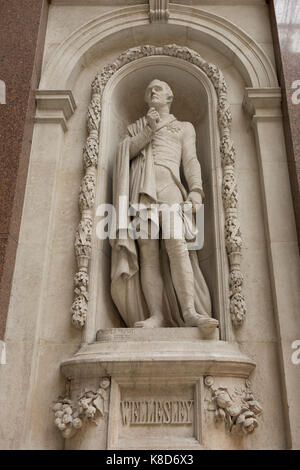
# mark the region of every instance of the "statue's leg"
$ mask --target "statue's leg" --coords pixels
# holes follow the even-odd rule
[[[160,268],[159,247],[159,240],[143,239],[138,241],[140,260],[140,268],[142,289],[150,312],[150,316],[147,320],[136,322],[134,326],[139,327],[154,328],[166,326],[163,316],[163,294],[164,286]]]
[[[189,314],[196,314],[194,304],[194,275],[184,235],[184,229],[181,217],[175,217],[177,211],[178,215],[178,207],[183,201],[182,194],[170,175],[168,181],[165,177],[165,185],[158,193],[159,199],[164,202],[165,206],[161,206],[162,224],[162,229],[166,250],[169,258],[172,281],[177,295],[184,318]],[[165,227],[168,227],[168,232],[165,231]],[[175,212],[170,208],[173,207]]]
[[[185,239],[174,239],[170,238],[165,240],[165,244],[169,259],[170,264],[171,276],[180,305],[185,323],[186,326],[199,327],[208,332],[215,329],[218,325],[218,321],[210,317],[207,312],[203,312],[200,314],[196,312],[194,302],[194,275]]]
[[[196,312],[195,307],[194,275],[187,245],[184,235],[184,228],[182,224],[180,230],[171,221],[170,228],[170,237],[164,240],[169,259],[171,275],[175,290],[178,298],[185,323],[186,326],[190,326],[199,327],[209,332],[218,326],[218,321],[210,317],[208,312]],[[173,184],[168,184],[159,194],[160,200],[164,201],[167,205],[171,206],[175,203],[180,204],[183,200],[180,192],[177,186]]]

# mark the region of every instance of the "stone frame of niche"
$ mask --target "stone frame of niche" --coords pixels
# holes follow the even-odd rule
[[[103,202],[99,197],[106,191],[98,188],[104,188],[106,175],[102,168],[107,168],[107,162],[115,157],[115,153],[108,150],[110,146],[110,138],[111,118],[114,113],[111,107],[111,102],[115,93],[123,82],[130,81],[132,76],[148,71],[148,75],[161,77],[162,68],[167,67],[170,74],[172,74],[171,67],[174,71],[182,72],[181,80],[185,80],[185,74],[190,76],[197,81],[197,86],[193,93],[201,93],[206,102],[207,110],[207,117],[203,119],[206,123],[205,128],[207,132],[208,149],[206,150],[211,182],[210,183],[212,209],[211,218],[213,245],[211,249],[214,255],[210,254],[209,259],[214,258],[214,266],[210,281],[214,283],[211,291],[214,302],[214,311],[216,318],[220,319],[222,337],[229,338],[228,323],[225,319],[228,315],[228,273],[225,248],[221,188],[218,183],[221,179],[222,170],[219,155],[219,136],[217,122],[217,97],[213,85],[204,72],[190,63],[176,57],[160,55],[140,58],[125,65],[114,74],[107,84],[103,93],[102,104],[102,117],[100,136],[100,146],[101,164],[98,168],[96,198],[95,203],[97,208],[99,203]],[[86,327],[89,336],[92,340],[95,329],[92,321],[90,326],[90,318],[96,315],[96,310],[99,303],[99,294],[94,295],[101,279],[99,273],[103,268],[101,264],[102,257],[96,256],[91,258],[90,279],[90,290],[92,294],[89,307],[89,313]],[[92,250],[103,247],[103,242],[94,239],[95,233],[92,242]],[[200,161],[203,173],[203,162]],[[169,82],[168,77],[164,78]],[[198,156],[203,154],[199,152]]]
[[[220,154],[222,165],[222,196],[224,212],[224,222],[225,243],[229,268],[229,276],[228,297],[231,319],[234,326],[240,326],[243,322],[246,312],[245,300],[243,293],[243,277],[240,267],[242,242],[238,217],[237,202],[237,188],[235,172],[235,150],[231,135],[231,113],[227,98],[227,86],[221,71],[213,64],[207,62],[196,52],[188,48],[172,44],[159,47],[148,45],[132,48],[119,55],[115,62],[104,67],[96,76],[92,84],[92,98],[88,109],[87,124],[88,135],[83,152],[83,161],[85,172],[82,180],[79,198],[79,204],[81,212],[81,219],[76,232],[75,243],[75,250],[78,268],[75,278],[74,301],[71,308],[72,316],[72,323],[78,328],[82,328],[86,323],[88,311],[89,270],[90,260],[92,256],[92,240],[98,159],[103,133],[99,135],[101,127],[101,118],[103,107],[103,98],[106,87],[112,77],[127,65],[143,58],[153,58],[164,57],[172,60],[177,59],[177,64],[182,63],[188,64],[190,68],[197,69],[208,78],[216,93],[217,117],[220,140]],[[226,302],[224,298],[223,303],[223,316],[220,320],[223,339],[228,338],[226,312]],[[225,273],[223,269],[222,278]]]

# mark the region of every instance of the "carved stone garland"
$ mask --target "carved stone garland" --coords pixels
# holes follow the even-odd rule
[[[97,415],[102,418],[108,414],[109,390],[110,384],[110,380],[107,376],[101,379],[99,387],[96,391],[90,390],[86,391],[75,400],[71,400],[68,393],[63,397],[59,397],[53,407],[52,407],[55,417],[54,423],[62,433],[62,436],[66,439],[73,437],[86,421],[90,421],[96,423],[95,419]]]
[[[88,267],[91,256],[91,238],[93,222],[93,210],[95,199],[96,172],[98,159],[99,143],[99,133],[101,118],[101,101],[105,87],[110,78],[123,66],[133,61],[144,57],[161,55],[175,57],[189,62],[198,67],[205,73],[212,83],[216,91],[218,103],[217,108],[218,122],[221,142],[220,146],[223,174],[222,194],[225,216],[225,240],[230,270],[229,282],[230,292],[230,308],[231,318],[234,326],[239,326],[243,323],[246,312],[246,307],[243,292],[243,276],[240,269],[242,241],[238,217],[237,204],[238,198],[235,171],[235,148],[231,136],[231,125],[232,117],[227,98],[227,86],[221,71],[213,64],[207,62],[197,53],[189,48],[172,44],[159,47],[148,45],[132,48],[122,53],[115,62],[104,67],[96,76],[92,84],[92,98],[88,109],[87,124],[88,136],[83,152],[83,161],[85,174],[82,180],[79,201],[81,213],[81,219],[76,233],[75,244],[75,249],[78,267],[78,271],[75,277],[74,301],[71,309],[72,317],[72,322],[77,328],[81,328],[85,325],[88,307]]]
[[[215,422],[225,422],[225,427],[231,434],[249,434],[255,431],[259,424],[258,418],[262,413],[262,409],[260,404],[254,397],[251,387],[251,382],[246,379],[244,387],[231,387],[231,391],[226,387],[214,387],[214,378],[211,376],[206,376],[204,382],[205,384],[211,392],[210,407],[208,408],[210,411],[214,411]]]

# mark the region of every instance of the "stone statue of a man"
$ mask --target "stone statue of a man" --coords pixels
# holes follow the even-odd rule
[[[211,317],[211,304],[209,291],[200,269],[196,252],[188,250],[183,229],[181,238],[171,230],[169,238],[151,239],[150,237],[136,240],[129,237],[119,237],[115,240],[111,240],[112,250],[112,296],[126,326],[133,327],[155,328],[169,326],[194,326],[210,331],[216,328],[219,322]],[[129,205],[139,204],[146,208],[153,204],[177,205],[181,208],[183,203],[193,204],[193,209],[202,202],[203,191],[200,166],[196,153],[196,137],[193,125],[188,122],[180,122],[169,112],[174,95],[168,84],[155,78],[146,89],[145,99],[150,108],[147,115],[128,127],[128,134],[119,146],[115,162],[113,181],[113,201],[118,214],[120,196],[126,196]],[[180,170],[181,164],[190,192],[187,194],[180,178]],[[117,231],[121,232],[120,221],[117,217]]]

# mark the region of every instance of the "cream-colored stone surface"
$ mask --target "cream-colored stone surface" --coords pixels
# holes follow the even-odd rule
[[[247,78],[255,87],[255,76],[262,74],[259,79],[262,84],[266,78],[266,82],[274,86],[277,81],[271,63],[264,56],[260,61],[261,51],[257,42],[253,42],[245,32],[226,20],[202,8],[190,8],[189,6],[176,4],[172,6],[173,16],[162,29],[158,24],[149,24],[148,6],[144,5],[124,7],[121,11],[112,10],[85,23],[64,41],[53,53],[44,69],[44,75],[41,82],[42,87],[51,87],[51,75],[55,76],[61,84],[67,76],[70,83],[90,61],[95,59],[100,54],[105,55],[108,46],[109,51],[117,53],[120,42],[129,47],[135,44],[149,43],[149,37],[155,37],[155,44],[161,43],[161,38],[165,36],[164,43],[170,42],[171,37],[175,37],[175,41],[183,44],[191,33],[196,40],[203,45],[212,45],[228,58],[233,61],[239,54],[239,58],[235,63],[237,67]],[[69,71],[61,77],[60,69],[55,66],[62,60],[62,69]],[[259,19],[261,26],[261,31],[265,31],[265,24]],[[76,52],[76,42],[80,47],[81,53]],[[247,13],[245,9],[241,18],[247,18]],[[76,16],[76,7],[73,7],[73,15]],[[51,30],[51,23],[49,23],[49,30]],[[66,88],[62,83],[61,87]],[[120,14],[122,19],[120,23]]]
[[[278,340],[273,341],[269,339],[265,341],[262,339],[249,341],[245,337],[241,344],[241,348],[255,360],[260,364],[252,375],[252,388],[256,391],[256,396],[263,408],[263,412],[260,424],[256,431],[257,435],[251,435],[247,437],[251,438],[244,443],[244,448],[257,449],[286,449],[288,445],[286,433],[281,431],[285,428],[285,422],[284,409],[280,371],[278,366],[279,360]]]
[[[252,389],[254,392],[255,398],[262,406],[263,412],[259,419],[259,425],[254,433],[243,437],[238,435],[234,436],[224,432],[224,424],[220,423],[216,426],[211,412],[206,413],[207,427],[206,437],[207,447],[215,449],[235,449],[237,448],[246,450],[265,449],[286,449],[285,435],[281,432],[284,427],[284,416],[282,408],[280,385],[280,378],[277,365],[278,359],[277,345],[271,341],[256,341],[254,340],[241,343],[242,349],[253,358],[260,365],[251,376]],[[218,381],[225,386],[230,386],[232,381],[225,378],[218,378]]]
[[[87,9],[85,4],[77,5],[74,12],[74,6],[58,5],[52,2],[50,5],[49,10],[48,24],[46,36],[46,42],[43,60],[43,66],[45,66],[50,56],[66,37],[83,24],[96,17],[119,7],[118,5],[91,5]],[[72,8],[72,14],[70,14],[70,9]]]
[[[204,444],[206,448],[272,449],[299,448],[299,405],[297,401],[299,386],[299,367],[291,362],[292,342],[299,338],[299,263],[281,121],[261,122],[258,134],[263,154],[262,160],[250,119],[242,107],[245,86],[257,87],[257,83],[246,83],[245,77],[255,77],[254,73],[242,74],[243,52],[248,53],[247,45],[237,58],[234,51],[207,34],[171,18],[175,7],[170,3],[170,21],[165,25],[149,24],[146,4],[137,7],[133,2],[126,2],[130,7],[122,18],[98,28],[100,44],[85,34],[86,46],[82,46],[79,31],[66,50],[64,61],[57,61],[54,66],[57,70],[54,81],[46,75],[47,68],[64,40],[87,22],[94,21],[114,10],[117,16],[123,13],[119,3],[93,2],[89,5],[64,5],[58,0],[50,5],[41,84],[43,89],[71,89],[77,105],[75,113],[67,122],[68,129],[65,135],[60,124],[46,122],[35,124],[21,230],[6,332],[7,364],[0,367],[0,447],[4,449],[62,449],[64,445],[61,435],[53,423],[52,403],[64,392],[65,381],[59,369],[61,362],[69,360],[80,347],[81,333],[71,327],[70,313],[73,291],[73,278],[76,271],[74,248],[75,231],[80,218],[77,199],[82,175],[82,150],[86,136],[86,113],[90,98],[90,85],[98,70],[113,61],[119,53],[135,45],[176,43],[190,47],[221,69],[229,87],[228,94],[233,116],[232,137],[237,149],[236,168],[239,197],[239,216],[244,243],[242,265],[248,313],[244,326],[232,335],[240,344],[240,349],[257,364],[252,376],[252,390],[264,409],[258,426],[254,434],[241,438],[226,434],[222,423],[216,427],[211,415],[203,418],[207,430]],[[189,15],[190,8],[213,13],[227,19],[248,33],[273,61],[273,48],[267,6],[260,1],[239,3],[238,8],[229,1],[199,2],[176,2],[186,5],[185,15]],[[92,295],[89,307],[100,313],[83,334],[83,340],[95,341],[97,329],[120,327],[117,311],[113,313],[109,290],[109,246],[101,242],[93,251],[99,262],[94,265],[94,273],[102,266],[99,277],[91,277]],[[107,444],[107,434],[112,435],[114,422],[107,432],[108,422],[102,420],[99,428],[90,423],[66,444],[67,448],[104,448]],[[101,160],[99,172],[109,184],[98,188],[98,197],[108,197],[110,182],[106,164]],[[135,345],[131,351],[145,355],[143,345]],[[202,262],[209,271],[211,248]],[[264,74],[259,68],[256,81],[267,82]],[[129,363],[128,370],[134,383],[134,363]],[[183,351],[192,355],[193,349],[190,340]],[[171,370],[164,362],[160,367],[161,373]],[[221,376],[217,377],[220,383],[232,380]],[[149,338],[148,353],[155,352]],[[190,21],[201,21],[194,15],[190,15]],[[106,26],[110,28],[108,37],[103,32]],[[220,186],[221,174],[217,170],[217,181]],[[74,392],[82,386],[82,382],[74,386]],[[210,146],[206,143],[201,150],[205,152]],[[86,385],[96,386],[93,380]],[[64,65],[74,63],[74,68]]]
[[[296,237],[290,187],[287,183],[287,163],[279,161],[273,165],[270,161],[269,147],[272,147],[270,130],[273,130],[275,142],[280,135],[275,133],[281,120],[280,105],[277,94],[274,90],[251,90],[246,90],[244,105],[253,117],[253,126],[255,133],[261,184],[263,200],[263,205],[268,251],[268,259],[273,299],[273,306],[277,331],[278,345],[279,369],[281,373],[283,406],[286,425],[286,442],[288,447],[298,448],[299,425],[299,408],[294,406],[297,387],[296,383],[300,383],[300,374],[291,367],[291,359],[290,350],[292,342],[289,334],[291,326],[294,336],[299,336],[299,320],[296,319],[295,310],[299,310],[299,300],[298,295],[291,295],[290,288],[295,283],[299,287],[299,279],[298,274],[293,274],[299,270],[298,250],[296,244]],[[284,141],[278,144],[283,156],[285,154]],[[283,265],[291,262],[287,271]],[[283,262],[283,251],[287,256]],[[271,167],[275,174],[271,173]],[[286,251],[281,248],[286,247]],[[297,293],[300,288],[296,288]]]
[[[268,6],[262,2],[255,4],[252,2],[245,2],[245,4],[239,4],[239,8],[229,3],[225,0],[220,2],[194,2],[184,2],[176,1],[175,3],[212,12],[225,18],[239,26],[249,33],[265,50],[274,63],[274,56],[272,48],[272,39],[268,13]],[[120,8],[119,2],[111,2],[109,5],[105,2],[98,2],[98,4],[91,4],[88,8],[80,3],[76,6],[76,2],[71,6],[55,4],[50,5],[49,20],[49,26],[47,30],[47,34],[46,47],[44,55],[44,67],[48,61],[49,58],[59,44],[70,34],[85,23],[101,15]],[[155,23],[150,26],[154,34],[162,28]],[[184,33],[176,33],[176,43],[181,35],[184,36],[189,33],[185,31]],[[124,7],[132,5],[134,2],[129,1],[120,5]],[[142,8],[146,15],[148,12],[148,5],[142,5]],[[172,14],[172,5],[170,5],[171,16]],[[140,1],[139,4],[148,3]],[[72,15],[69,14],[72,7]]]
[[[58,391],[59,394],[63,394],[65,390],[65,382],[61,377],[59,370],[60,357],[67,357],[71,354],[76,352],[77,348],[76,343],[72,346],[60,338],[55,339],[51,337],[51,340],[47,339],[40,339],[36,353],[38,358],[37,378],[39,378],[36,382],[33,388],[31,397],[32,403],[26,417],[27,421],[26,437],[21,445],[22,448],[38,450],[48,449],[52,450],[64,448],[64,441],[56,429],[53,429],[53,414],[52,407]]]

